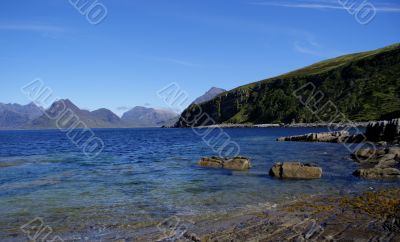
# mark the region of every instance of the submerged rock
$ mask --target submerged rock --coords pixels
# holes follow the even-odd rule
[[[317,179],[321,178],[322,174],[322,168],[315,165],[309,164],[305,164],[298,162],[285,162],[283,163],[276,163],[270,170],[269,174],[274,177],[277,177],[283,179]]]
[[[336,132],[332,132],[314,133],[310,133],[302,135],[295,136],[281,137],[276,140],[278,141],[296,141],[317,142],[331,142],[336,143],[345,142],[350,136],[349,132],[345,131],[338,131]]]
[[[205,157],[201,159],[198,163],[202,167],[221,168],[233,170],[246,170],[250,168],[251,166],[250,160],[248,158],[244,157],[224,158],[218,157],[212,156],[214,157]]]

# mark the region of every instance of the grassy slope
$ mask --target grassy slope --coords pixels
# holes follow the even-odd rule
[[[384,48],[372,51],[347,55],[317,63],[313,65],[283,75],[242,86],[221,94],[212,100],[201,104],[202,110],[208,114],[218,123],[263,123],[316,122],[321,121],[314,115],[293,95],[294,90],[311,81],[326,96],[319,104],[324,104],[330,99],[348,119],[355,121],[365,121],[396,117],[400,116],[400,44],[395,44]],[[193,118],[193,107],[189,107],[182,115],[188,119]],[[326,112],[326,116],[323,120],[331,120],[335,112]],[[176,126],[187,126],[181,119]],[[202,125],[204,120],[199,120],[198,125]]]

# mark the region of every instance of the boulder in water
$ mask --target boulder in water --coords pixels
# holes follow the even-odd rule
[[[275,163],[273,167],[271,168],[269,173],[271,176],[283,179],[317,179],[321,178],[322,174],[322,168],[312,164],[305,164],[298,162],[287,162],[281,163],[277,162],[279,163]]]
[[[221,168],[233,170],[248,170],[251,166],[250,160],[248,158],[244,157],[224,158],[218,157],[212,156],[214,157],[205,157],[201,159],[198,163],[202,167]]]
[[[374,168],[360,169],[356,170],[353,174],[353,175],[369,179],[395,179],[400,178],[400,170],[395,168],[386,168],[372,167]]]

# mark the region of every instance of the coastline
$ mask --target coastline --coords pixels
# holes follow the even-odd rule
[[[370,123],[375,121],[369,121],[367,122],[362,122],[340,123],[301,123],[283,124],[285,123],[277,124],[218,124],[206,126],[200,126],[194,128],[316,128],[333,127],[337,128],[354,127],[358,127],[363,128],[367,127]]]
[[[400,188],[383,188],[376,190],[361,191],[355,194],[336,194],[308,195],[292,201],[275,204],[267,203],[257,209],[237,212],[226,216],[209,217],[195,221],[183,223],[182,221],[189,221],[182,218],[181,223],[175,229],[165,230],[161,234],[160,230],[148,229],[143,235],[136,238],[129,238],[120,241],[129,241],[133,239],[140,241],[191,241],[195,242],[228,241],[281,241],[283,237],[287,240],[300,241],[309,240],[314,241],[318,240],[329,241],[333,240],[384,241],[398,241],[400,237],[400,200]]]
[[[199,126],[193,128],[200,128],[198,129],[205,128],[318,128],[333,127],[338,128],[353,127],[357,127],[364,128],[368,126],[368,124],[376,121],[370,121],[366,122],[341,123],[299,123],[287,124],[281,123],[283,124],[232,124],[219,124],[204,126]],[[94,130],[99,129],[103,130],[112,129],[162,129],[171,129],[175,128],[179,129],[183,127],[163,126],[151,126],[147,127],[87,127]],[[8,128],[4,129],[0,128],[0,131],[27,131],[56,130],[60,130],[56,127],[49,127],[47,128]],[[84,128],[77,128],[78,130]]]
[[[198,242],[245,241],[280,241],[284,238],[289,241],[399,241],[400,235],[400,188],[394,186],[389,188],[371,189],[348,194],[335,193],[299,196],[297,199],[275,203],[267,203],[248,208],[240,208],[233,212],[227,212],[223,214],[209,214],[199,217],[177,215],[169,217],[160,223],[156,221],[145,221],[136,223],[95,224],[94,228],[99,227],[99,231],[83,227],[69,228],[61,226],[53,228],[54,233],[60,236],[65,241],[91,241],[95,240],[119,242],[138,241],[157,241],[161,242],[176,241]],[[3,237],[4,241],[15,241],[21,234],[16,230],[8,230],[9,236]]]

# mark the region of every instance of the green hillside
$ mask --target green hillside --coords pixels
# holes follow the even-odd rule
[[[319,102],[321,106],[328,101],[332,101],[346,118],[355,121],[365,121],[394,118],[400,116],[400,44],[395,44],[384,48],[372,51],[347,55],[317,63],[313,65],[283,75],[242,86],[221,94],[209,101],[200,104],[202,111],[208,114],[217,123],[280,123],[303,122],[321,122],[319,118],[311,113],[308,108],[292,93],[307,83],[313,83],[318,91],[323,92],[324,98]],[[186,127],[190,125],[185,120],[193,120],[197,112],[196,107],[192,105],[183,112],[180,120],[176,123],[176,127]],[[196,121],[195,126],[209,124],[203,118]],[[330,120],[335,112],[327,113],[323,120]]]

